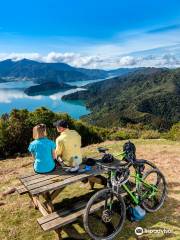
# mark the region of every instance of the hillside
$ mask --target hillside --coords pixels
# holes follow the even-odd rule
[[[111,76],[118,76],[123,75],[136,70],[136,69],[123,68],[107,71],[99,69],[94,69],[76,68],[64,63],[48,63],[40,62],[24,59],[17,61],[13,61],[9,59],[8,60],[0,61],[0,77],[9,80],[9,79],[14,80],[32,80],[37,83],[43,83],[47,81],[51,81],[60,82],[60,81],[69,82],[89,80],[103,79],[107,78]]]
[[[112,126],[120,126],[125,125],[128,123],[134,124],[139,123],[145,124],[153,128],[162,130],[169,128],[171,124],[180,120],[180,69],[173,70],[153,68],[147,68],[145,69],[141,69],[127,75],[96,83],[87,85],[87,91],[79,92],[73,94],[67,95],[63,97],[64,100],[71,99],[83,99],[92,112],[90,115],[85,118],[90,123],[105,127]]]
[[[48,80],[57,82],[58,81],[70,81],[89,80],[88,76],[82,73],[77,71],[72,67],[66,64],[62,63],[52,63],[54,64],[35,62],[37,61],[33,61],[26,59],[22,59],[24,60],[17,61],[7,60],[0,62],[0,77],[16,79],[23,79],[23,78],[27,79],[32,80],[37,83],[42,83]]]
[[[179,188],[180,178],[179,174],[180,168],[180,143],[162,140],[136,140],[135,142],[137,150],[137,156],[140,158],[144,158],[149,160],[156,164],[162,171],[166,177],[169,190],[168,197],[163,208],[156,213],[150,214],[147,215],[144,221],[132,223],[127,220],[122,231],[116,239],[121,240],[127,239],[136,240],[137,238],[134,231],[137,226],[150,229],[166,229],[171,231],[171,233],[165,234],[147,234],[137,239],[145,239],[154,240],[159,239],[166,240],[164,239],[178,240],[180,235],[179,218],[179,212],[178,208],[180,199],[179,192]],[[56,238],[54,232],[43,232],[37,223],[36,219],[41,216],[40,213],[31,206],[29,201],[29,197],[24,195],[20,196],[15,193],[11,195],[3,196],[1,193],[12,187],[16,187],[20,184],[18,177],[32,171],[32,159],[28,157],[23,158],[9,159],[4,161],[0,161],[0,235],[2,240],[10,240],[14,239],[19,240],[38,240],[36,239],[51,240]],[[63,190],[56,202],[56,208],[60,208],[67,200],[70,205],[74,198],[89,192],[89,184],[77,183]],[[69,224],[66,228],[63,228],[63,239],[80,239],[89,240],[89,237],[85,234],[81,219],[73,224]],[[99,146],[104,146],[109,148],[111,153],[118,153],[122,148],[124,141],[118,142],[112,141],[114,142],[105,142],[100,145],[91,145],[83,149],[83,156],[96,156],[97,154],[96,148]],[[69,236],[67,238],[67,232]]]

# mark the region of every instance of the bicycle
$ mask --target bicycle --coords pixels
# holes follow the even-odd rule
[[[83,219],[84,225],[86,231],[92,239],[99,240],[110,240],[115,238],[120,232],[124,224],[126,217],[126,205],[124,200],[122,196],[122,188],[129,199],[130,203],[134,205],[140,205],[148,212],[154,212],[161,208],[165,200],[167,191],[167,187],[165,178],[161,172],[154,166],[148,171],[144,173],[143,170],[144,170],[143,165],[150,163],[145,160],[143,161],[133,161],[122,163],[118,160],[114,159],[113,163],[103,163],[102,160],[97,160],[96,163],[99,167],[104,169],[107,173],[107,187],[99,191],[94,195],[90,199],[86,207]],[[131,176],[135,178],[135,184],[134,189],[129,188],[130,167],[133,166],[135,170],[135,174]],[[106,153],[107,149],[100,149],[98,150],[105,155],[103,156],[111,157],[112,159],[112,155]]]

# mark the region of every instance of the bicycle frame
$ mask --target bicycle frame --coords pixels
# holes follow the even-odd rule
[[[136,173],[137,174],[133,175],[130,176],[135,178],[136,190],[136,191],[140,189],[140,187],[142,184],[147,188],[153,192],[147,197],[151,197],[156,194],[157,190],[157,187],[156,187],[145,182],[142,178],[140,174],[136,172]],[[126,184],[123,184],[122,186],[126,192],[130,195],[133,201],[136,205],[140,204],[140,203],[144,197],[145,197],[147,193],[143,194],[143,196],[139,197],[139,195],[134,194],[133,191],[130,190]]]
[[[146,198],[147,192],[141,196],[140,197],[137,193],[139,190],[141,185],[143,184],[147,189],[151,190],[151,194],[147,197],[151,197],[156,194],[157,190],[157,187],[154,186],[149,184],[143,180],[141,174],[138,172],[134,173],[136,174],[131,175],[131,177],[135,178],[135,183],[136,187],[135,188],[136,193],[135,195],[134,191],[130,190],[126,183],[122,184],[122,188],[126,191],[136,205],[139,205],[143,198],[144,200],[145,196]],[[116,173],[117,172],[112,170],[108,172],[108,180],[107,187],[111,188],[112,187],[110,183],[111,183],[111,179],[115,176]]]

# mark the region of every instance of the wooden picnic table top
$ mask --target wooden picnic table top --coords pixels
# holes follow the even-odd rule
[[[53,201],[61,192],[67,185],[86,179],[88,179],[91,187],[91,183],[98,183],[104,186],[103,176],[96,176],[101,175],[106,171],[97,165],[92,168],[92,170],[84,173],[67,173],[64,169],[60,168],[50,173],[40,174],[33,172],[19,178],[22,183],[22,187],[21,185],[18,192],[21,194],[24,193],[28,193],[29,197],[30,197],[35,208],[41,212],[43,216],[37,220],[42,229],[45,231],[55,230],[58,236],[58,239],[62,239],[61,236],[61,228],[65,225],[71,223],[84,214],[84,211],[87,203],[87,199],[94,194],[94,191],[87,196],[82,196],[78,197],[78,200],[73,198],[73,203],[69,206],[65,208],[63,207],[57,210],[53,202]],[[100,202],[94,205],[94,210],[98,209],[104,204]],[[119,162],[116,161],[106,165],[118,167]],[[40,194],[43,197],[38,198]]]
[[[96,168],[84,173],[69,173],[65,172],[62,168],[58,168],[60,169],[54,171],[50,173],[43,174],[33,173],[20,177],[20,180],[25,187],[31,195],[37,195],[41,194],[55,190],[61,189],[67,185],[83,180],[89,177],[98,175],[103,173],[103,170]]]

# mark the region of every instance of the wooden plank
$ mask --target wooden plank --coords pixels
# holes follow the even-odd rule
[[[44,231],[48,231],[57,229],[76,220],[78,219],[76,218],[78,218],[84,214],[85,209],[83,209],[79,211],[66,216],[57,218],[53,220],[43,224],[41,224],[41,226]],[[98,203],[94,205],[93,204],[92,211],[92,212],[97,210],[104,205],[104,201],[103,201],[99,203]]]
[[[36,175],[38,174],[34,172],[34,171],[32,172],[31,172],[25,175],[22,175],[18,178],[23,179],[24,179],[31,176]]]
[[[62,229],[56,229],[55,231],[57,234],[57,240],[62,240],[63,239],[61,233],[62,233]]]
[[[37,200],[39,196],[32,196],[28,191],[28,194],[32,201],[32,203],[35,209],[38,209]]]
[[[54,190],[51,194],[51,199],[52,201],[62,192],[64,188],[60,188],[62,189]]]
[[[16,187],[17,192],[21,195],[24,194],[28,192],[27,188],[23,185],[19,185],[21,186]]]
[[[72,173],[71,175],[58,176],[51,178],[47,180],[46,179],[42,181],[42,178],[40,182],[36,182],[33,184],[25,184],[25,186],[29,189],[27,190],[31,190],[41,187],[46,186],[53,183],[63,181],[68,178],[72,177]]]
[[[74,175],[73,173],[71,178],[68,178],[63,181],[54,183],[31,190],[30,191],[27,185],[27,189],[31,192],[32,195],[36,195],[41,193],[46,192],[53,190],[59,189],[66,186],[67,185],[84,179],[88,177],[97,175],[102,173],[102,171],[100,170],[95,170],[97,171],[92,171],[88,173],[84,174],[78,174]]]
[[[40,187],[45,186],[49,184],[51,184],[55,182],[59,182],[64,180],[64,178],[59,177],[56,177],[46,180],[35,183],[30,185],[26,185],[28,189],[28,190],[32,190]]]
[[[51,196],[49,192],[45,193],[44,192],[43,196],[45,200],[46,200],[45,205],[50,213],[52,213],[54,211],[54,207],[52,203]]]
[[[62,217],[66,215],[79,210],[83,208],[87,205],[87,201],[83,200],[85,201],[78,202],[76,203],[68,209],[63,209],[48,215],[49,216],[43,217],[42,217],[38,219],[37,220],[40,225],[48,222],[57,218]]]
[[[88,178],[91,190],[94,188],[95,183],[100,184],[106,186],[107,184],[107,179],[104,177],[100,175],[99,176],[95,176],[89,177],[89,180]]]
[[[78,218],[84,214],[85,208],[87,204],[87,201],[82,201],[81,203],[74,205],[74,207],[70,209],[72,210],[67,209],[63,211],[64,210],[61,210],[57,212],[53,212],[53,213],[46,216],[42,217],[38,219],[37,220],[40,225],[44,231],[56,230],[57,229],[63,226],[73,222]],[[91,213],[95,211],[96,211],[103,206],[105,201],[101,201],[101,202],[94,204],[91,210]],[[125,193],[122,193],[121,196],[123,197],[127,195],[126,191]]]
[[[41,178],[31,180],[27,182],[22,183],[25,185],[25,186],[30,188],[31,186],[36,184],[50,180],[52,180],[52,181],[56,179],[62,180],[68,177],[72,177],[71,176],[67,174],[65,175],[48,175]]]
[[[39,210],[41,212],[43,216],[45,216],[49,215],[49,214],[44,204],[40,202],[38,198],[36,198],[36,203]]]
[[[59,170],[54,171],[49,173],[40,174],[36,174],[29,176],[25,178],[20,178],[20,182],[21,181],[24,183],[37,178],[41,178],[45,176],[53,175],[57,174],[55,175],[59,175],[63,173],[65,171],[60,170],[62,171]]]

